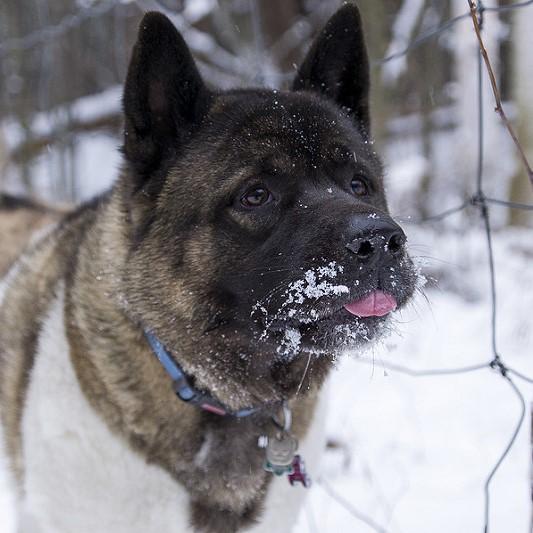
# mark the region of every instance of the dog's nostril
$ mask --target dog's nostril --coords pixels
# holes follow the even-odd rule
[[[403,246],[405,242],[405,238],[403,234],[399,232],[392,234],[387,244],[387,249],[392,255],[397,254],[402,251]]]
[[[359,238],[346,245],[349,250],[357,256],[357,258],[362,260],[367,259],[374,255],[376,248],[375,243],[373,243],[371,239]]]
[[[366,258],[370,257],[373,253],[374,252],[374,248],[372,244],[369,240],[364,240],[366,241],[361,242],[355,253],[358,257],[363,259]]]

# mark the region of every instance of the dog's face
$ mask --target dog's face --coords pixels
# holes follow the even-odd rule
[[[145,16],[128,75],[124,97],[126,132],[124,149],[129,169],[124,176],[124,201],[131,244],[129,261],[125,268],[123,289],[130,313],[145,327],[154,331],[196,378],[229,404],[231,392],[222,383],[259,383],[255,396],[262,400],[290,393],[300,383],[302,364],[313,354],[310,377],[320,379],[336,351],[366,342],[382,331],[389,312],[403,305],[412,296],[416,276],[404,247],[405,235],[388,214],[383,185],[383,169],[369,139],[368,96],[368,63],[358,14],[354,6],[345,6],[332,18],[312,48],[297,75],[291,91],[239,90],[222,93],[211,92],[205,87],[184,42],[168,20],[156,13]]]

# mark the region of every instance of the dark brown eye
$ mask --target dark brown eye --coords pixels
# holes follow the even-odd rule
[[[353,178],[351,182],[351,188],[355,195],[360,196],[365,196],[369,194],[369,188],[366,182],[363,180],[359,178]]]
[[[258,187],[253,189],[248,190],[241,198],[241,204],[247,207],[258,207],[268,204],[272,199],[272,195],[269,190],[263,187]]]

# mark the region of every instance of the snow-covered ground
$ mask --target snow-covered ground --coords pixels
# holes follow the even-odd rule
[[[297,529],[298,533],[324,531],[375,531],[362,521],[356,519],[325,492],[324,484],[388,532],[401,533],[467,533],[483,531],[484,481],[509,440],[520,414],[520,403],[510,386],[500,375],[490,370],[450,376],[412,377],[384,368],[388,362],[416,369],[461,367],[485,362],[491,359],[490,331],[490,300],[484,236],[478,229],[465,234],[416,230],[411,232],[414,255],[424,255],[428,271],[440,280],[436,288],[426,287],[429,303],[421,299],[398,317],[397,333],[365,355],[366,363],[355,356],[346,356],[332,378],[329,436],[339,447],[328,450],[321,477],[325,484],[316,483],[309,493],[311,497]],[[498,296],[498,346],[504,360],[511,366],[533,377],[533,336],[530,311],[533,305],[533,280],[531,235],[526,231],[508,231],[497,234],[495,244]],[[490,529],[492,533],[524,533],[530,530],[531,501],[530,490],[531,460],[529,403],[533,388],[514,378],[525,397],[528,408],[525,422],[514,446],[491,484]]]
[[[438,282],[429,281],[425,289],[430,303],[421,298],[397,316],[396,333],[364,355],[346,355],[331,378],[331,401],[328,432],[336,447],[327,451],[321,475],[322,484],[308,464],[315,481],[296,533],[374,531],[350,514],[325,491],[328,487],[359,511],[390,533],[462,533],[483,532],[483,484],[494,463],[507,444],[520,413],[520,404],[508,383],[494,371],[486,370],[458,375],[431,377],[412,377],[384,368],[387,362],[419,369],[460,367],[490,361],[490,304],[484,235],[477,228],[466,233],[412,228],[409,233],[412,253],[425,264],[424,270]],[[495,240],[496,265],[498,276],[498,344],[503,358],[511,366],[533,377],[531,311],[533,304],[533,248],[529,231],[508,230],[497,234]],[[529,529],[531,508],[530,485],[530,416],[529,411],[516,443],[495,477],[491,487],[491,533],[526,533]],[[0,532],[10,533],[12,521],[4,477],[5,472],[0,472]],[[515,379],[529,404],[533,388]]]

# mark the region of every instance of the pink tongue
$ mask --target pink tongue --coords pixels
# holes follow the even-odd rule
[[[383,316],[396,309],[397,305],[396,299],[391,295],[378,290],[369,294],[362,299],[345,305],[345,309],[352,314],[360,317]]]

